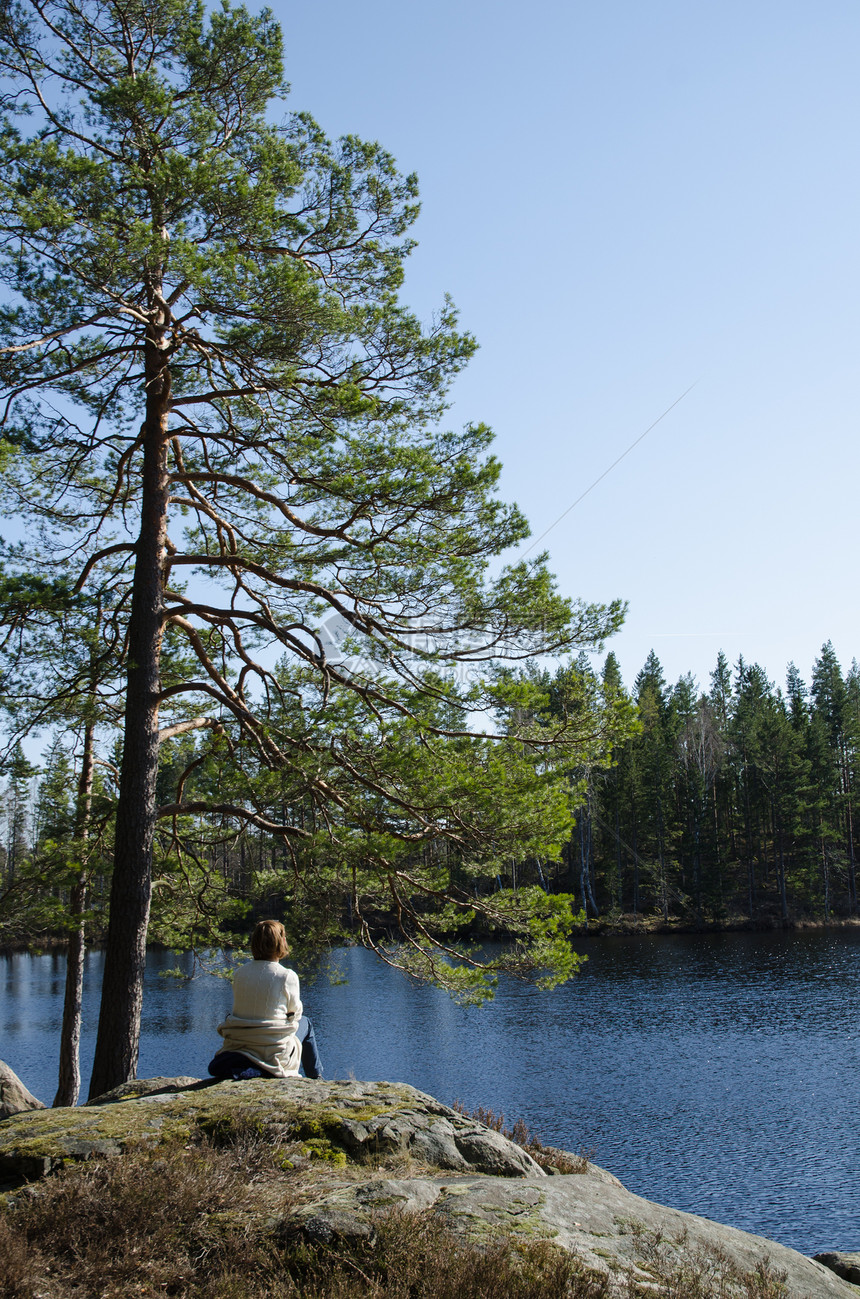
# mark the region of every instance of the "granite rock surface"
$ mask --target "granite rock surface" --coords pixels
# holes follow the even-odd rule
[[[520,1180],[447,1176],[379,1179],[337,1188],[301,1210],[294,1219],[310,1240],[330,1247],[372,1233],[375,1214],[395,1207],[406,1213],[429,1212],[440,1217],[446,1225],[480,1242],[502,1231],[524,1241],[546,1240],[574,1253],[593,1272],[606,1275],[612,1295],[624,1299],[631,1279],[658,1294],[683,1295],[685,1276],[694,1294],[693,1278],[708,1280],[719,1295],[747,1297],[749,1280],[759,1269],[776,1288],[772,1293],[792,1299],[845,1299],[860,1292],[826,1266],[776,1242],[648,1201],[627,1191],[617,1180],[590,1166],[586,1173]]]
[[[655,1296],[711,1293],[726,1299],[746,1299],[753,1294],[792,1299],[847,1299],[860,1293],[853,1281],[852,1256],[841,1256],[815,1261],[775,1242],[634,1196],[612,1174],[582,1160],[583,1172],[549,1174],[523,1149],[499,1133],[404,1084],[319,1081],[300,1079],[217,1082],[177,1078],[132,1082],[80,1109],[30,1110],[0,1121],[0,1182],[8,1188],[36,1180],[78,1160],[121,1157],[125,1152],[207,1137],[216,1140],[251,1131],[284,1149],[291,1175],[303,1178],[301,1200],[267,1225],[278,1233],[297,1233],[326,1248],[357,1237],[373,1238],[379,1215],[392,1211],[431,1214],[478,1244],[500,1237],[547,1242],[574,1253],[588,1270],[606,1278],[609,1294],[624,1299],[633,1281]],[[695,1289],[704,1277],[713,1289]],[[763,1288],[749,1288],[759,1276]]]
[[[860,1251],[836,1251],[817,1254],[815,1259],[833,1271],[839,1276],[860,1288]]]
[[[15,1114],[45,1108],[44,1103],[32,1095],[20,1079],[8,1065],[0,1060],[0,1121]]]
[[[509,1177],[546,1176],[528,1153],[507,1138],[404,1084],[335,1082],[292,1078],[239,1081],[158,1080],[156,1092],[134,1081],[81,1108],[41,1110],[16,1116],[0,1125],[0,1181],[33,1180],[76,1160],[122,1154],[126,1149],[227,1131],[240,1122],[269,1135],[273,1141],[303,1143],[320,1161],[337,1165],[401,1154],[435,1169]]]

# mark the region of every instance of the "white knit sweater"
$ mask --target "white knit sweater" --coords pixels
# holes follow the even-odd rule
[[[302,1048],[295,1035],[302,1009],[298,976],[294,972],[275,961],[255,960],[239,968],[233,977],[233,1011],[217,1029],[224,1040],[223,1051],[239,1051],[275,1077],[298,1076]]]

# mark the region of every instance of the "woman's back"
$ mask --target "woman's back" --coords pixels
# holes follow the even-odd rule
[[[243,1019],[271,1021],[284,1024],[298,1021],[302,1013],[298,978],[294,971],[288,969],[275,960],[264,961],[255,959],[236,970],[233,981],[233,1016]]]

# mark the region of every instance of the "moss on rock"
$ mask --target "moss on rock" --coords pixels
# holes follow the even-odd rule
[[[439,1242],[441,1276],[447,1259],[463,1248],[479,1276],[483,1258],[542,1258],[553,1277],[553,1250],[572,1262],[576,1297],[599,1299],[681,1294],[705,1299],[846,1299],[858,1289],[826,1268],[776,1243],[648,1202],[628,1192],[615,1178],[594,1167],[549,1177],[509,1138],[403,1084],[261,1079],[211,1084],[158,1079],[159,1090],[128,1086],[84,1109],[31,1111],[0,1122],[0,1174],[20,1187],[0,1198],[0,1234],[13,1241],[20,1222],[42,1243],[63,1227],[69,1239],[90,1241],[96,1228],[107,1239],[158,1219],[163,1248],[142,1242],[166,1277],[174,1255],[182,1266],[162,1287],[173,1293],[198,1294],[194,1258],[234,1257],[236,1248],[255,1250],[241,1276],[242,1294],[251,1271],[265,1294],[280,1294],[277,1278],[288,1252],[291,1267],[307,1264],[309,1285],[324,1259],[342,1258],[350,1277],[373,1269],[377,1239],[407,1240],[413,1231]],[[91,1270],[99,1278],[123,1253],[108,1242]],[[564,1289],[548,1282],[541,1294],[569,1293]],[[20,1188],[59,1169],[61,1176]]]
[[[540,1170],[517,1145],[403,1084],[331,1082],[291,1078],[202,1083],[195,1080],[159,1080],[159,1091],[133,1083],[84,1108],[31,1111],[0,1123],[0,1181],[34,1180],[74,1160],[113,1156],[140,1146],[172,1145],[202,1134],[217,1143],[234,1142],[243,1132],[266,1137],[275,1144],[300,1143],[312,1157],[339,1166],[411,1152],[426,1165],[500,1172],[511,1177]]]

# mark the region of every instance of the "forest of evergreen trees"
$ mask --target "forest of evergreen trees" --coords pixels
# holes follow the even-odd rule
[[[612,763],[571,771],[571,782],[579,803],[572,834],[559,861],[511,860],[499,873],[498,886],[537,884],[551,892],[572,892],[589,919],[611,924],[776,925],[853,916],[858,911],[854,802],[860,776],[860,669],[855,661],[844,673],[829,641],[815,661],[809,685],[790,664],[784,689],[771,682],[762,667],[739,660],[732,668],[721,653],[704,692],[689,674],[670,687],[653,651],[627,692],[613,653],[597,673],[583,654],[575,664],[542,673],[546,725],[566,706],[573,676],[580,707],[626,709],[628,737],[615,744]],[[16,750],[2,797],[3,841],[0,850],[0,938],[19,939],[62,932],[71,881],[67,844],[74,836],[75,761],[59,737],[47,752],[40,774]],[[241,921],[243,902],[279,900],[278,881],[290,872],[282,844],[262,833],[226,822],[208,861],[200,911],[189,905],[189,891],[172,888],[170,860],[162,859],[162,888],[155,904],[153,937],[182,946],[201,939],[208,927]],[[110,763],[104,763],[95,785],[94,843],[90,851],[88,935],[98,940],[112,866],[112,805]],[[190,749],[172,759],[182,765],[194,757]],[[457,882],[457,862],[449,856],[445,863]],[[176,774],[165,768],[165,791]]]
[[[855,661],[844,674],[829,641],[815,661],[809,686],[790,663],[784,689],[769,680],[763,668],[740,659],[733,669],[721,652],[706,692],[688,674],[670,687],[653,651],[635,680],[632,692],[639,729],[616,750],[614,766],[580,773],[585,793],[564,865],[553,878],[576,893],[590,918],[640,917],[698,925],[746,922],[776,926],[808,918],[828,920],[857,913],[857,881],[854,802],[860,779],[860,669]],[[603,681],[623,690],[617,662],[611,653],[603,666]]]

